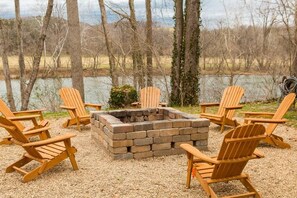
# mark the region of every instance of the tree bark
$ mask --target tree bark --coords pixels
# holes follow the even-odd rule
[[[7,49],[6,38],[4,31],[2,20],[0,18],[0,37],[1,35],[0,42],[0,46],[2,46],[0,53],[1,57],[2,55],[3,71],[5,80],[6,90],[7,99],[11,110],[16,112],[16,108],[14,99],[13,95],[11,82],[9,65],[7,53]]]
[[[198,74],[199,68],[199,62],[200,50],[199,46],[200,26],[200,0],[186,0],[186,15],[185,22],[186,20],[185,39],[185,60],[183,77],[183,96],[182,100],[184,105],[195,105],[199,103],[198,97],[199,87],[199,72]]]
[[[107,22],[106,12],[104,2],[104,0],[98,0],[100,8],[102,24],[103,29],[104,33],[106,46],[109,60],[110,70],[110,74],[112,81],[112,86],[117,86],[119,85],[117,72],[116,69],[115,58],[112,52],[112,44],[110,40],[108,32],[106,28]]]
[[[153,72],[153,66],[152,49],[153,45],[152,30],[152,23],[151,4],[151,0],[147,0],[145,1],[146,5],[146,39],[147,49],[146,53],[147,63],[147,86],[153,86],[152,74]]]
[[[15,0],[15,6],[16,24],[16,33],[17,37],[18,53],[19,72],[20,74],[20,87],[21,99],[21,103],[23,103],[25,99],[25,93],[26,83],[25,74],[25,65],[23,47],[23,41],[22,24],[22,20],[20,14],[20,5],[19,0]]]
[[[183,36],[184,26],[183,5],[183,0],[175,0],[175,20],[174,39],[174,43],[172,55],[172,59],[171,78],[171,88],[172,88],[170,100],[171,105],[180,105],[181,103],[181,96],[180,98],[181,92],[180,75],[183,65]]]
[[[84,102],[84,92],[83,71],[82,63],[81,48],[81,42],[80,27],[78,11],[78,7],[77,0],[66,0],[67,8],[67,14],[69,30],[68,36],[69,42],[69,50],[71,62],[71,64],[72,86],[79,91],[81,96]]]

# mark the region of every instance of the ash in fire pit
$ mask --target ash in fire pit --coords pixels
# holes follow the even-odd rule
[[[106,111],[92,112],[91,120],[92,128],[92,137],[97,142],[104,146],[113,159],[136,159],[157,156],[180,154],[184,152],[180,147],[180,144],[184,143],[188,143],[202,149],[206,148],[208,142],[209,120],[198,118],[192,115],[184,113],[172,108],[151,108],[149,109],[134,109],[124,110]]]

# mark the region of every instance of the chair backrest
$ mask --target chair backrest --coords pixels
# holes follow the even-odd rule
[[[0,111],[4,117],[15,117],[14,113],[13,113],[2,99],[0,99]],[[25,128],[23,124],[22,123],[18,121],[14,121],[13,123],[17,126],[19,130],[23,131],[24,127]]]
[[[225,135],[220,151],[218,155],[217,160],[221,161],[222,163],[215,165],[213,173],[211,177],[213,179],[217,179],[236,176],[240,175],[242,172],[249,159],[252,159],[253,152],[254,152],[260,140],[265,138],[265,127],[260,124],[249,124],[247,125],[243,125],[235,128],[230,131]]]
[[[293,103],[296,97],[296,95],[295,93],[291,93],[286,96],[285,96],[283,100],[280,104],[273,117],[271,118],[274,119],[282,119],[285,114]],[[266,128],[266,132],[268,135],[272,134],[275,129],[276,128],[278,124],[274,124],[270,123],[271,124],[268,124]]]
[[[244,89],[242,87],[238,86],[230,86],[226,88],[225,89],[219,106],[218,113],[216,114],[223,116],[224,112],[224,108],[223,107],[233,106],[237,106],[239,104],[242,97],[244,93]],[[235,111],[236,110],[230,110],[227,115],[226,117],[230,119],[232,119],[234,115]]]
[[[140,94],[140,98],[141,108],[151,108],[158,107],[160,103],[160,89],[155,87],[146,87],[142,89],[141,88]]]
[[[76,111],[78,115],[78,116],[82,116],[87,115],[87,113],[83,102],[80,94],[78,90],[73,88],[64,87],[59,90],[59,94],[64,103],[64,105],[71,107],[76,107]],[[71,118],[75,118],[75,116],[72,111],[68,111],[71,117]]]
[[[0,127],[1,127],[5,128],[16,142],[19,145],[26,144],[24,143],[29,143],[29,141],[26,136],[22,133],[14,123],[5,118],[1,116],[0,117]],[[31,147],[23,147],[28,153],[34,157],[39,158],[41,158],[42,157],[38,151],[35,148]]]

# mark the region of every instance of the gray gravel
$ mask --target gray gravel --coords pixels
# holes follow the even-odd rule
[[[53,136],[70,132],[77,134],[72,143],[78,150],[76,157],[77,162],[80,169],[74,172],[68,159],[64,161],[54,168],[43,174],[34,181],[27,183],[21,183],[21,174],[15,173],[5,173],[5,167],[20,158],[23,152],[22,148],[15,145],[5,146],[0,146],[0,188],[0,198],[15,197],[91,197],[109,197],[113,198],[124,197],[207,197],[197,181],[193,180],[191,189],[185,189],[186,171],[186,155],[179,155],[138,160],[112,161],[102,148],[95,143],[91,138],[90,126],[84,127],[82,133],[73,129],[62,129],[61,125],[65,119],[55,120],[51,119],[51,134]],[[258,148],[265,154],[265,158],[257,160],[250,161],[244,171],[250,175],[253,184],[264,197],[277,197],[295,198],[297,194],[297,143],[294,137],[297,137],[296,129],[285,126],[279,126],[276,131],[277,134],[283,137],[293,148],[284,150],[262,145]],[[204,152],[210,155],[214,155],[218,153],[223,135],[219,131],[219,127],[211,125],[208,150]],[[235,181],[228,184],[216,185],[215,189],[224,194],[230,191],[239,190],[240,186]],[[0,129],[0,137],[6,136],[6,132]]]

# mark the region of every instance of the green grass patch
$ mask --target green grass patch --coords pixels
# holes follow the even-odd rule
[[[68,112],[64,111],[60,111],[62,112],[47,112],[43,113],[44,117],[47,119],[57,119],[67,117],[69,116]]]

